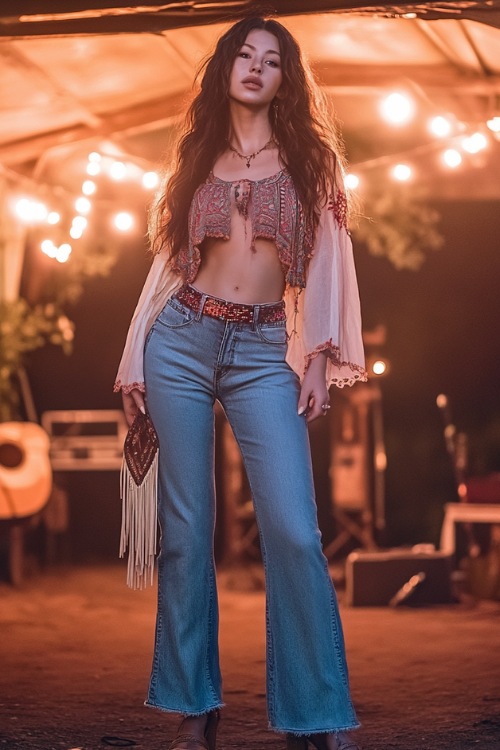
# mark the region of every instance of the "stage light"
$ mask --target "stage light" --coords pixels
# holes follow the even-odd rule
[[[392,172],[393,177],[397,180],[402,182],[407,181],[412,177],[412,168],[405,164],[398,164],[393,167]]]
[[[358,176],[354,174],[350,173],[345,176],[344,184],[345,182],[345,187],[350,190],[354,190],[359,186],[360,180]]]
[[[462,157],[460,153],[455,149],[448,149],[442,154],[442,158],[446,166],[450,168],[455,168],[459,166],[462,162]]]
[[[157,173],[153,171],[149,171],[144,173],[142,177],[142,183],[144,188],[149,189],[154,189],[158,186],[159,182],[159,177]]]
[[[118,181],[123,180],[127,173],[127,166],[122,162],[116,161],[111,164],[109,171],[110,176],[113,180]]]
[[[431,133],[437,137],[442,138],[446,137],[451,134],[452,129],[452,125],[449,119],[443,116],[436,116],[429,121],[428,126]]]
[[[134,223],[133,217],[127,212],[121,212],[116,214],[113,220],[115,227],[120,231],[124,232],[129,231],[132,227]]]
[[[96,190],[96,185],[94,181],[90,180],[85,180],[82,185],[82,193],[87,196],[92,195]]]
[[[383,99],[380,105],[380,111],[382,116],[389,124],[397,126],[405,124],[411,120],[415,111],[415,105],[413,101],[408,95],[397,92],[394,92]]]
[[[478,131],[463,139],[461,145],[464,150],[471,154],[475,154],[487,147],[488,141],[485,135],[481,132]]]

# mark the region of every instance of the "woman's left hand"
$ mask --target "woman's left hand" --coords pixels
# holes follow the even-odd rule
[[[328,409],[322,408],[326,406],[329,408],[329,396],[326,384],[326,366],[327,360],[326,355],[320,352],[310,363],[304,378],[301,389],[298,405],[298,413],[305,416],[308,423],[319,417],[328,414]]]

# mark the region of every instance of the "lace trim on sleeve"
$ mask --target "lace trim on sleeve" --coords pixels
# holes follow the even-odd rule
[[[142,382],[135,382],[130,384],[124,385],[119,379],[114,383],[113,392],[117,393],[121,390],[125,394],[129,394],[132,390],[136,389],[145,394],[145,384]]]
[[[342,360],[339,347],[330,340],[316,347],[313,352],[306,355],[305,360],[305,370],[306,372],[312,360],[316,358],[320,352],[324,352],[333,366],[340,370],[347,368],[352,372],[352,375],[346,376],[338,376],[332,375],[331,382],[338,387],[351,386],[357,381],[367,382],[367,372],[365,368],[360,365]]]

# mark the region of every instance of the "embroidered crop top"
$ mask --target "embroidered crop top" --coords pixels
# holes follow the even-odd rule
[[[286,282],[284,297],[286,307],[288,342],[287,361],[294,371],[302,378],[311,360],[321,351],[327,355],[327,385],[333,384],[342,387],[366,378],[361,330],[360,304],[351,242],[346,223],[347,205],[344,191],[337,189],[322,207],[319,223],[314,235],[308,227],[291,176],[284,170],[258,181],[245,180],[228,182],[211,175],[194,193],[189,215],[189,244],[172,262],[164,249],[155,256],[131,322],[115,385],[115,391],[145,390],[143,371],[143,349],[148,332],[167,301],[185,282],[194,283],[199,269],[204,238],[211,237],[230,240],[233,201],[239,214],[249,221],[251,228],[251,249],[258,237],[275,242]]]
[[[252,250],[258,237],[272,240],[276,245],[287,284],[292,287],[304,288],[306,284],[306,264],[312,252],[313,236],[305,221],[303,211],[290,175],[284,169],[273,176],[255,181],[247,180],[225,181],[210,173],[206,181],[195,192],[190,209],[189,220],[189,246],[181,251],[175,260],[174,267],[189,284],[195,280],[201,262],[200,247],[206,237],[219,238],[229,241],[231,230],[231,212],[233,196],[238,213],[250,222],[252,234],[251,241]]]

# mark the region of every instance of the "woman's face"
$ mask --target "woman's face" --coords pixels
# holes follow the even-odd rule
[[[250,31],[244,43],[238,53],[233,64],[230,78],[229,95],[231,99],[246,105],[263,106],[269,106],[279,89],[282,82],[282,76],[279,43],[277,37],[265,30],[257,29]]]

